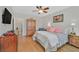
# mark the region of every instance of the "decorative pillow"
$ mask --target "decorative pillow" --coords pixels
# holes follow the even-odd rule
[[[51,27],[50,21],[47,26],[50,27]]]
[[[54,32],[55,30],[56,29],[52,27],[48,27],[47,30],[49,32]]]
[[[46,29],[44,28],[39,28],[38,31],[46,31]]]
[[[5,34],[10,36],[15,34],[12,32],[8,32]]]
[[[58,27],[49,27],[48,26],[47,31],[52,32],[58,32],[58,33],[63,31]]]
[[[55,27],[55,28],[54,32],[58,32],[58,33],[63,31],[58,27]]]

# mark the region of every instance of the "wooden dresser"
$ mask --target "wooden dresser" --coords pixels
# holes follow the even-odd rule
[[[17,51],[17,39],[16,35],[7,36],[9,35],[5,36],[1,36],[0,39],[0,51],[3,52],[13,52]]]
[[[73,45],[74,46],[79,48],[79,36],[78,36],[75,34],[69,34],[68,36],[69,40],[69,44]]]
[[[27,19],[26,24],[27,28],[26,26],[26,34],[27,36],[31,36],[35,33],[36,29],[36,21],[31,18],[29,19]]]

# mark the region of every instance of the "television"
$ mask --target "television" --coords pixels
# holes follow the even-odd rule
[[[9,12],[7,8],[5,8],[3,13],[2,16],[2,23],[5,24],[11,24],[11,22],[12,14]]]

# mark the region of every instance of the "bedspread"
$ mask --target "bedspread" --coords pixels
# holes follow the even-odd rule
[[[64,44],[68,41],[67,38],[68,37],[64,34],[59,33],[55,33],[44,31],[38,31],[34,34],[33,39],[33,40],[37,40],[46,50],[46,51],[56,51],[58,47],[62,46]],[[52,49],[53,50],[51,50],[51,49]]]

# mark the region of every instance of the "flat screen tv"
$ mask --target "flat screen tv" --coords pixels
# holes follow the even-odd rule
[[[5,8],[3,13],[2,16],[2,23],[7,24],[11,24],[11,20],[12,16],[10,12],[9,12],[7,8]]]

